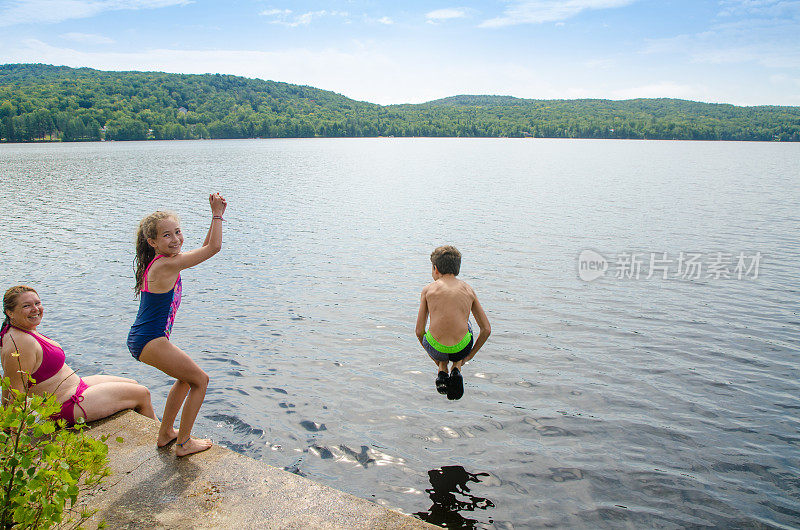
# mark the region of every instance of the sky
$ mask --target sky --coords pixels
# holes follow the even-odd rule
[[[460,94],[508,95],[534,99],[604,98],[619,99],[665,97],[742,105],[800,105],[800,0],[429,0],[423,1],[349,0],[337,1],[232,0],[223,2],[196,0],[0,0],[0,63],[41,63],[111,70],[141,70],[183,73],[222,73],[306,85],[337,92],[354,99],[382,104],[417,103]]]

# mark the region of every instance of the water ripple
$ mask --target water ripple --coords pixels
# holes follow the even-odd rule
[[[2,285],[29,283],[38,288],[47,309],[42,331],[59,339],[78,373],[121,373],[147,383],[159,411],[173,381],[130,357],[123,342],[138,305],[132,296],[132,236],[139,218],[164,206],[180,212],[188,247],[200,245],[208,226],[207,192],[220,188],[229,200],[223,253],[184,274],[184,297],[172,338],[212,376],[195,430],[224,445],[274,465],[442,525],[481,528],[570,527],[800,527],[800,320],[797,289],[800,158],[796,145],[768,143],[414,139],[349,139],[0,145],[0,206],[4,213]],[[435,369],[412,335],[420,288],[430,280],[429,251],[447,241],[464,252],[461,276],[473,285],[492,321],[493,337],[464,371],[466,396],[455,403],[434,392]],[[610,258],[620,252],[762,252],[765,260],[758,280],[601,279],[588,284],[577,279],[576,256],[591,247]],[[439,197],[448,197],[448,207],[434,207]]]

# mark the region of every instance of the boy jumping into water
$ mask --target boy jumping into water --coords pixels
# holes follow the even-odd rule
[[[434,281],[423,288],[416,327],[416,334],[420,342],[439,369],[435,380],[437,391],[452,400],[460,399],[463,395],[463,379],[459,371],[465,363],[472,359],[488,338],[491,332],[490,324],[486,315],[473,290],[467,283],[456,278],[460,271],[461,254],[455,247],[447,245],[436,248],[431,254],[432,274]],[[468,320],[471,311],[480,329],[480,333],[475,341]],[[430,323],[426,333],[425,325],[430,314]],[[448,375],[448,362],[452,362],[452,369]]]

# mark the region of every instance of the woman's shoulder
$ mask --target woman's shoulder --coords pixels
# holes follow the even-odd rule
[[[3,335],[0,351],[2,355],[2,363],[4,368],[8,366],[15,358],[24,365],[35,362],[37,355],[41,350],[41,346],[32,335],[19,330],[12,329]]]
[[[12,352],[19,349],[21,353],[25,350],[33,350],[34,352],[42,347],[31,333],[12,328],[2,335],[2,351],[5,352],[7,351]]]

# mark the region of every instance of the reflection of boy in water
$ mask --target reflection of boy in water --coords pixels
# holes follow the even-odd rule
[[[428,472],[429,478],[432,488],[425,490],[434,504],[427,511],[414,514],[429,523],[450,528],[473,528],[479,521],[463,517],[460,512],[480,509],[484,510],[495,505],[490,500],[469,494],[468,482],[482,482],[478,477],[490,475],[486,473],[469,473],[461,466],[444,466],[440,469],[435,469]],[[460,501],[455,494],[459,494],[467,498],[467,501]]]
[[[415,333],[422,346],[437,365],[438,373],[435,383],[438,393],[447,394],[448,399],[460,399],[463,395],[463,381],[460,370],[464,364],[474,357],[490,335],[491,329],[488,319],[473,289],[466,283],[456,278],[460,270],[461,254],[454,246],[440,246],[433,251],[431,255],[433,282],[423,288]],[[468,322],[470,312],[473,314],[480,329],[480,333],[474,341],[471,327]],[[452,369],[448,376],[448,365],[452,361]],[[430,320],[427,332],[425,326],[429,316]]]

